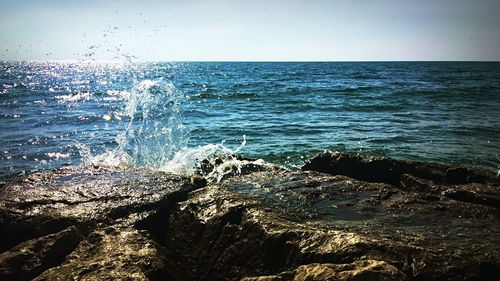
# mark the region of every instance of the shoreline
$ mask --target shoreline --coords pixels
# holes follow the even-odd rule
[[[357,161],[362,162],[362,159],[368,159],[382,161],[386,159],[398,163],[409,163],[409,165],[415,165],[435,167],[445,173],[447,168],[451,168],[478,171],[483,171],[489,174],[490,177],[500,177],[500,170],[491,166],[459,163],[428,160],[418,160],[389,156],[376,156],[369,153],[356,153],[352,151],[339,152],[339,151],[324,150],[323,152],[314,153],[312,157],[308,159],[307,158],[301,163],[290,163],[286,164],[276,163],[243,154],[241,155],[233,155],[234,159],[239,160],[252,161],[261,160],[270,165],[278,166],[291,171],[300,171],[304,165],[307,165],[309,160],[320,155],[329,154],[347,155],[351,158],[357,159]],[[72,169],[89,168],[82,163],[78,165],[72,165],[64,164],[60,166],[44,168],[38,168],[30,170],[26,170],[0,175],[0,185],[13,181],[19,178],[25,177],[35,173],[46,173],[63,169]],[[161,170],[144,167],[114,166],[108,166],[104,164],[96,166],[108,169],[117,169],[144,170],[150,172],[161,172]],[[187,177],[191,175],[183,175]]]

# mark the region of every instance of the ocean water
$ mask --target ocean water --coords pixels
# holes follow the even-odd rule
[[[271,63],[233,62],[119,63],[77,61],[73,62],[0,62],[0,176],[5,177],[36,170],[44,170],[70,165],[125,165],[188,173],[205,157],[236,154],[294,168],[300,166],[306,158],[326,150],[408,159],[488,167],[495,170],[500,169],[500,63],[450,62],[323,62]]]

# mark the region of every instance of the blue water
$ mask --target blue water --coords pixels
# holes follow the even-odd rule
[[[0,176],[80,164],[83,157],[111,156],[134,166],[160,167],[172,159],[176,152],[211,144],[221,144],[233,150],[241,145],[245,135],[246,143],[238,153],[245,156],[291,167],[297,167],[308,157],[325,150],[343,151],[371,155],[488,167],[497,170],[500,164],[500,63],[438,62],[306,63],[145,63],[141,64],[81,62],[12,63],[2,62],[0,68]]]

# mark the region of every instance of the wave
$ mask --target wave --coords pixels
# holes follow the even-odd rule
[[[181,104],[186,98],[173,84],[162,79],[145,80],[135,85],[131,91],[117,91],[106,93],[111,96],[118,96],[126,101],[124,112],[105,115],[104,117],[120,114],[130,119],[123,131],[116,136],[117,147],[101,154],[93,155],[89,146],[82,144],[77,145],[83,166],[127,167],[148,168],[169,173],[185,175],[201,175],[211,182],[218,182],[226,175],[233,172],[240,173],[242,165],[248,162],[256,163],[255,161],[241,160],[236,155],[246,145],[246,139],[244,135],[241,145],[233,150],[225,146],[223,142],[219,144],[210,144],[193,148],[188,148],[189,133],[183,122]]]
[[[123,112],[112,114],[116,116],[124,116],[129,120],[124,130],[116,136],[115,142],[119,145],[114,149],[93,157],[89,149],[82,145],[78,146],[84,165],[122,166],[158,168],[166,164],[176,152],[187,145],[188,133],[183,121],[181,110],[181,104],[184,98],[183,94],[175,88],[173,84],[162,79],[144,80],[136,84],[130,92],[121,92],[119,96],[127,101]],[[108,116],[113,116],[109,114],[103,117]]]
[[[236,155],[246,145],[246,139],[244,135],[243,141],[237,149],[233,150],[225,146],[223,142],[219,144],[209,144],[192,148],[184,147],[175,153],[173,157],[162,166],[155,170],[163,172],[187,176],[202,176],[209,182],[220,182],[226,175],[233,174],[241,174],[241,170],[244,165],[252,164],[261,166],[268,165],[262,159],[250,160],[241,159]],[[112,150],[99,155],[93,156],[88,146],[79,144],[77,147],[82,158],[82,166],[121,168],[127,168],[131,167],[134,160],[130,155],[123,151],[117,150]]]
[[[241,173],[241,169],[242,165],[251,161],[239,159],[236,155],[246,144],[246,137],[243,135],[243,140],[240,146],[234,150],[231,149],[225,146],[223,142],[219,144],[210,144],[193,148],[188,148],[186,147],[176,152],[172,159],[159,169],[160,171],[185,175],[201,175],[210,182],[218,182],[235,168],[237,174]],[[263,160],[257,160],[252,162],[254,163],[259,162]]]

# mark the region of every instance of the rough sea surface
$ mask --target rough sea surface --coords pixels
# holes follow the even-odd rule
[[[4,177],[26,172],[79,164],[144,166],[167,171],[185,171],[204,157],[220,154],[237,154],[291,167],[301,165],[304,159],[325,150],[407,159],[490,167],[495,170],[500,169],[500,63],[450,62],[415,62],[261,63],[239,62],[116,63],[76,62],[0,62],[0,176]]]

